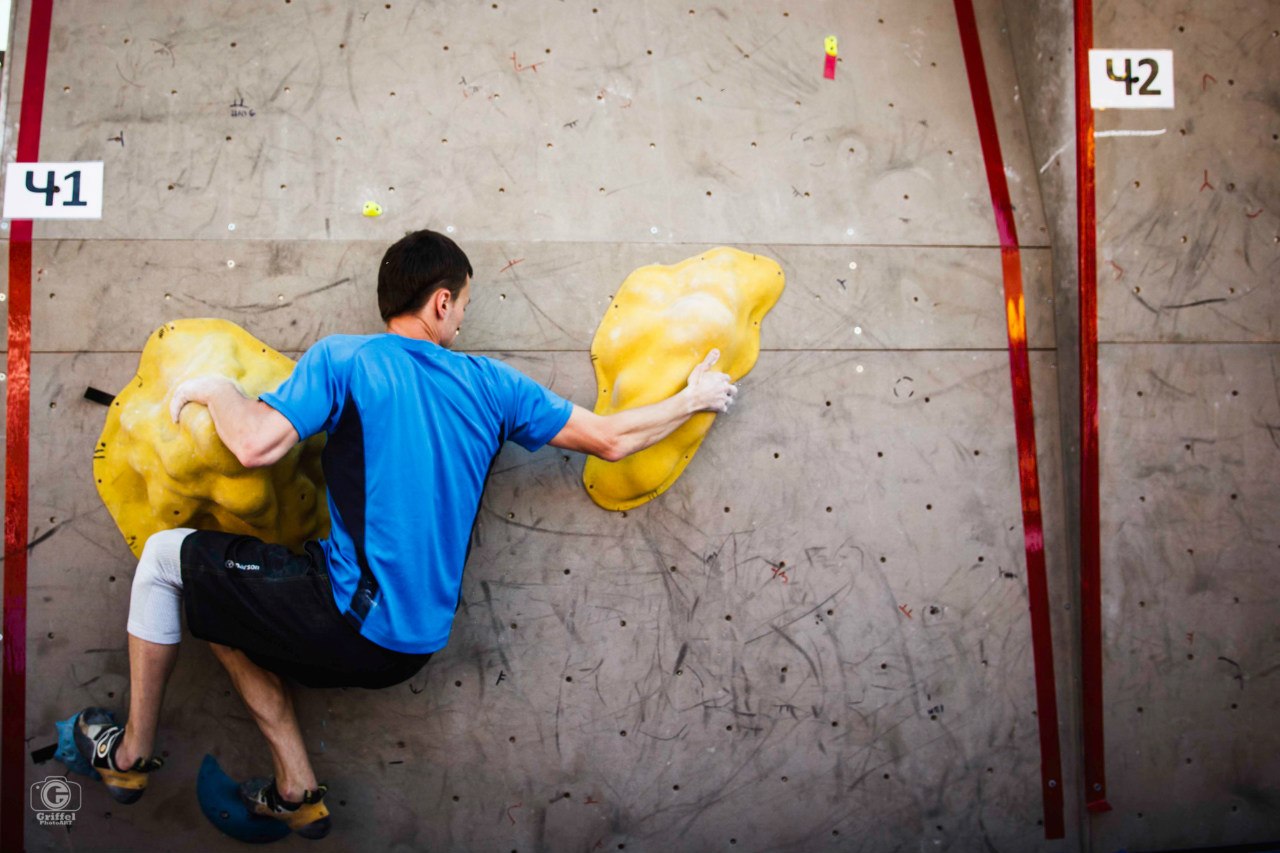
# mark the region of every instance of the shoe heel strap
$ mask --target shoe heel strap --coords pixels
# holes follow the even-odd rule
[[[164,761],[163,757],[154,756],[144,759],[140,758],[136,760],[133,766],[129,770],[149,773],[158,770],[164,765]]]

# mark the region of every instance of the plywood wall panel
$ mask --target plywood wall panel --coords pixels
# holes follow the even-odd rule
[[[126,8],[70,0],[61,5],[51,50],[42,157],[105,160],[108,201],[102,223],[41,224],[37,236],[125,239],[368,239],[375,227],[359,214],[365,200],[378,200],[401,229],[427,218],[443,221],[465,239],[991,245],[995,238],[952,6],[939,0],[883,11],[831,2],[793,13],[766,2],[693,9],[673,4],[449,4],[443,7],[239,2],[216,10],[139,4]],[[1045,232],[1009,59],[998,47],[989,49],[995,100],[1011,138],[1007,147],[1019,224],[1027,243],[1043,245]],[[822,79],[822,39],[838,33],[845,47],[836,81]],[[984,15],[985,36],[999,44],[999,11],[993,4]]]
[[[156,327],[177,316],[216,316],[234,320],[279,350],[301,350],[323,334],[376,332],[382,328],[376,305],[377,267],[387,243],[67,241],[37,243],[33,299],[34,347],[48,351],[136,349]],[[1006,337],[1001,283],[991,275],[999,263],[998,249],[936,248],[905,251],[879,247],[834,247],[742,244],[737,247],[779,260],[788,281],[786,293],[762,325],[762,348],[785,350],[831,350],[1004,348]],[[650,263],[676,263],[711,247],[703,245],[544,243],[465,243],[475,273],[472,301],[458,346],[470,350],[587,350],[613,293],[631,272]],[[1024,252],[1030,346],[1052,347],[1054,307],[1047,250]]]
[[[661,499],[629,513],[606,513],[589,502],[580,482],[581,457],[548,449],[532,455],[511,447],[498,460],[483,504],[457,622],[449,647],[409,684],[389,691],[302,691],[301,712],[321,774],[340,780],[349,831],[373,832],[387,846],[576,846],[584,835],[653,849],[696,848],[768,837],[770,849],[869,836],[889,844],[907,825],[949,844],[985,835],[1035,847],[1038,795],[1024,783],[1038,763],[1011,428],[993,428],[987,413],[1009,408],[1002,353],[852,353],[839,357],[769,352],[762,357],[759,380],[716,426],[684,477]],[[47,407],[86,380],[129,372],[132,354],[38,356],[36,404],[61,436],[33,459],[33,479],[46,495],[38,511],[60,514],[58,528],[33,550],[31,664],[42,676],[33,699],[32,718],[54,718],[65,707],[118,701],[126,686],[122,631],[131,565],[119,536],[95,499],[88,458],[103,409],[83,401]],[[139,809],[113,809],[112,836],[142,847],[156,842],[157,809],[179,809],[169,820],[181,837],[210,841],[192,798],[161,792],[186,789],[201,754],[212,748],[234,772],[248,773],[262,759],[252,726],[198,642],[188,642],[167,707],[162,738],[172,761]],[[590,395],[589,365],[579,353],[508,356],[512,363],[560,391]],[[920,395],[905,401],[892,391],[903,370],[919,377]],[[87,589],[93,593],[102,618],[76,619]],[[1039,355],[1036,378],[1052,389],[1052,363]],[[900,815],[891,827],[870,804]]]

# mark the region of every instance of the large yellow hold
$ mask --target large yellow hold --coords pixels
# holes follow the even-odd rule
[[[187,379],[215,374],[233,379],[251,397],[275,389],[293,370],[294,362],[226,320],[190,319],[167,323],[153,333],[143,349],[136,377],[114,399],[94,454],[94,474],[100,495],[134,554],[138,556],[151,533],[179,526],[247,534],[299,550],[304,541],[327,535],[329,520],[320,457],[325,437],[315,436],[292,449],[270,468],[245,469],[217,436],[209,411],[201,404],[184,407],[181,425],[173,423],[168,410],[172,389]]]
[[[721,350],[720,360],[711,369],[729,374],[734,383],[749,372],[758,358],[761,321],[783,292],[785,281],[780,265],[769,258],[722,246],[670,266],[654,265],[639,268],[626,278],[597,331],[590,350],[599,387],[595,413],[607,414],[658,402],[682,390],[693,368],[714,348]],[[583,480],[592,499],[606,510],[627,510],[651,500],[669,488],[686,468],[711,426],[716,414],[707,412],[697,414],[661,442],[615,463],[588,457]]]

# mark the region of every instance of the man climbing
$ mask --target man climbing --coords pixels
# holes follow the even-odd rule
[[[692,372],[684,389],[662,402],[602,417],[572,404],[500,361],[451,352],[470,299],[471,265],[462,250],[444,235],[424,230],[407,235],[385,253],[378,275],[378,298],[385,334],[325,337],[306,352],[279,389],[252,400],[226,377],[198,377],[174,388],[169,412],[177,423],[188,402],[207,406],[220,439],[246,467],[271,466],[300,441],[322,431],[328,434],[323,457],[331,522],[329,537],[306,545],[303,555],[248,536],[183,528],[156,533],[146,543],[133,583],[128,624],[130,707],[126,724],[115,724],[102,708],[88,708],[77,717],[76,741],[119,802],[136,802],[161,759],[152,756],[164,688],[176,662],[182,610],[192,635],[208,641],[268,741],[276,774],[270,782],[243,785],[241,795],[254,813],[283,821],[304,838],[322,838],[331,827],[324,796],[310,763],[284,675],[312,687],[386,687],[408,680],[448,641],[471,532],[490,464],[506,439],[533,451],[547,444],[615,461],[663,439],[698,411],[727,411],[737,392],[728,375],[710,370],[719,355],[714,349]]]

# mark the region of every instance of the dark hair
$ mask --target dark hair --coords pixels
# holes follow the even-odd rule
[[[438,233],[426,229],[410,233],[390,247],[383,256],[378,275],[378,300],[380,313],[384,321],[405,313],[417,313],[437,289],[446,288],[455,299],[473,272],[467,256],[451,239]]]

